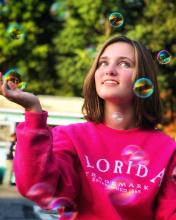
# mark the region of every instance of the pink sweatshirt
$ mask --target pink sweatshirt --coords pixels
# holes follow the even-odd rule
[[[47,125],[47,112],[37,113],[32,113],[26,112],[25,117],[25,122],[19,124],[17,128],[17,144],[14,162],[14,168],[16,179],[17,188],[22,195],[34,201],[39,205],[43,206],[45,198],[49,198],[68,197],[77,204],[78,215],[76,220],[172,220],[176,219],[176,143],[168,136],[157,130],[142,130],[137,128],[126,130],[117,130],[110,128],[103,124],[97,124],[90,122],[79,123],[65,126],[57,126],[51,129]],[[37,184],[45,186],[44,192],[38,193],[32,191],[33,188],[38,187]]]

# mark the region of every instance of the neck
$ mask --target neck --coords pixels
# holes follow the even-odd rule
[[[107,103],[106,101],[104,108],[104,122],[107,126],[112,128],[114,129],[121,130],[125,130],[133,128],[137,127],[135,125],[134,109],[132,105],[123,104],[119,105],[111,103]]]

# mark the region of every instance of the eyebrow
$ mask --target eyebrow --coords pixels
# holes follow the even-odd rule
[[[126,59],[133,63],[136,63],[131,59],[129,58],[124,56],[120,56],[119,58],[118,56],[118,60],[121,60]],[[102,60],[108,60],[110,58],[106,56],[100,56],[99,61]]]

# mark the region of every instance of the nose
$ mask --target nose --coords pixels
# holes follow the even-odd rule
[[[109,66],[109,68],[108,66],[105,72],[106,75],[114,76],[113,75],[115,76],[118,75],[117,71],[113,66]]]

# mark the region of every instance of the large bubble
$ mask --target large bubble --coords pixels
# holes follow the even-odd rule
[[[158,62],[161,64],[168,64],[171,60],[171,54],[166,50],[160,50],[162,51],[158,52],[157,57]]]
[[[13,82],[14,89],[19,89],[24,90],[26,88],[27,84],[27,83],[22,81],[22,79],[21,75],[18,70],[17,68],[12,68],[10,69],[6,72],[4,73],[3,77],[7,82],[9,81]]]
[[[119,28],[123,26],[124,22],[124,18],[122,14],[118,12],[114,12],[110,14],[109,17],[109,21],[112,27],[113,26],[115,28]]]
[[[136,96],[140,97],[141,98],[146,98],[150,97],[153,93],[154,92],[154,88],[153,84],[151,80],[147,78],[139,78],[139,79],[135,81],[133,88],[133,90]]]

